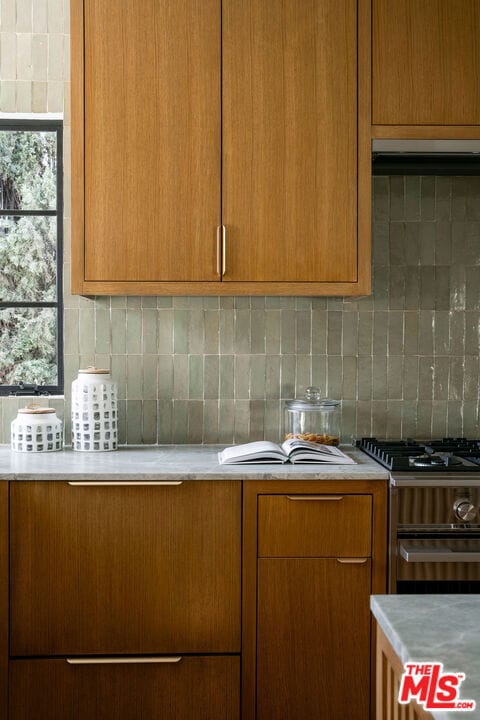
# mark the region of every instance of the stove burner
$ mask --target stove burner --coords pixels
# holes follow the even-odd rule
[[[436,466],[434,467],[442,466],[446,466],[447,462],[446,458],[434,455],[422,455],[412,458],[412,465],[416,467],[429,467]]]

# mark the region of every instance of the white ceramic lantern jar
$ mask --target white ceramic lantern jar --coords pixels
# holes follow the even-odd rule
[[[118,425],[117,406],[117,385],[111,378],[110,371],[93,367],[79,370],[78,378],[72,382],[72,448],[77,451],[111,451],[117,449],[117,429]]]
[[[31,404],[23,408],[19,409],[17,417],[11,422],[11,449],[17,452],[49,452],[62,450],[63,442],[63,432],[62,421],[57,417],[55,409],[41,406],[37,404]]]

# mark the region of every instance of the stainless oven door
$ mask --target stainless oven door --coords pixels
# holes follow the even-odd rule
[[[480,538],[418,538],[413,539],[402,537],[397,539],[396,560],[397,592],[479,592],[480,586]]]

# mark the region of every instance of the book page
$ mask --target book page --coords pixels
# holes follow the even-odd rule
[[[256,441],[249,443],[227,447],[219,455],[219,461],[222,463],[227,463],[235,460],[239,462],[246,459],[256,459],[260,460],[263,458],[270,459],[268,458],[278,459],[282,461],[286,460],[286,455],[280,446],[275,443],[268,441]]]
[[[329,446],[309,441],[302,440],[294,438],[290,438],[282,443],[282,450],[288,455],[294,450],[303,449],[331,456],[345,457],[345,454],[335,446]]]
[[[355,461],[336,447],[324,445],[313,442],[295,439],[289,439],[282,444],[282,449],[287,453],[291,463],[304,462],[311,462],[339,464],[355,464]]]

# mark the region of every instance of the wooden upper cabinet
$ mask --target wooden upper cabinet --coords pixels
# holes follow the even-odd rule
[[[101,654],[131,654],[238,653],[240,649],[240,592],[241,482],[231,481],[186,482],[177,486],[73,486],[66,482],[15,482],[10,489],[10,651],[13,656],[35,656]]]
[[[220,222],[220,5],[218,0],[187,0],[180,2],[169,0],[129,0],[118,2],[107,0],[84,0],[84,88],[74,88],[74,93],[84,94],[84,205],[84,281],[211,281],[217,279],[216,250],[217,227]],[[76,22],[72,21],[73,45],[77,49],[80,15],[77,7]],[[74,79],[81,69],[74,63],[81,58],[73,55]],[[82,6],[82,0],[74,0],[74,6]],[[74,227],[74,232],[81,233],[80,227]],[[74,114],[73,123],[81,121]],[[74,145],[74,154],[81,149]],[[73,203],[80,202],[74,194]]]
[[[476,0],[373,0],[373,125],[480,125],[480,3]]]
[[[227,229],[225,281],[356,282],[357,278],[357,163],[357,23],[356,0],[223,0],[223,222]]]
[[[356,295],[370,292],[370,7],[366,0],[127,0],[72,0],[72,292],[81,294],[294,295]]]

